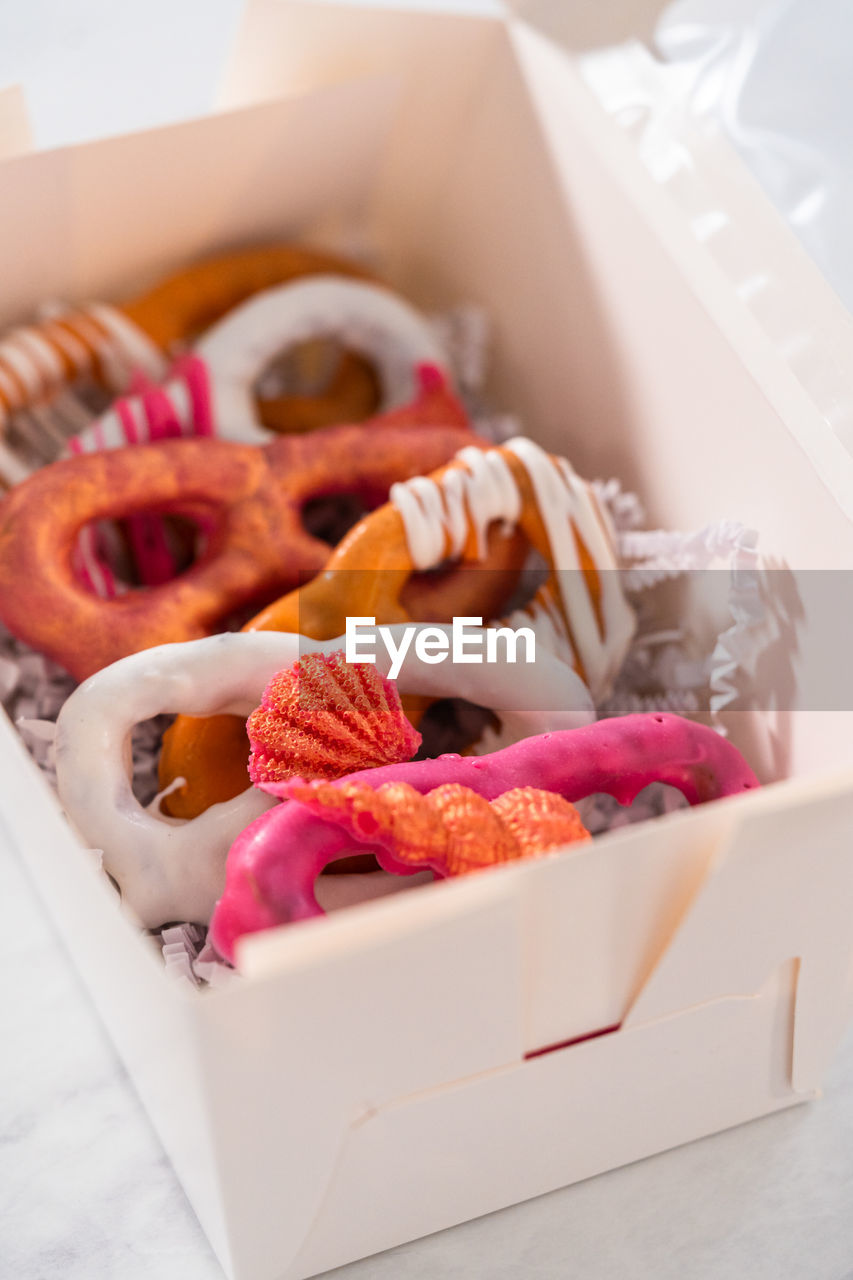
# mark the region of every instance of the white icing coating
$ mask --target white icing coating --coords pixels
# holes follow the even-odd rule
[[[599,698],[608,690],[623,660],[635,628],[635,617],[624,596],[612,537],[604,526],[605,517],[592,489],[576,474],[564,457],[554,460],[529,438],[517,437],[504,446],[522,462],[531,482],[548,537],[556,585],[577,654],[594,695]],[[594,604],[582,568],[578,536],[586,548],[598,572],[600,609],[603,627],[599,626]]]
[[[17,407],[21,402],[21,393],[16,383],[0,365],[0,395],[8,406]],[[0,342],[0,362],[3,358],[3,344]]]
[[[133,421],[135,432],[129,434],[121,416],[115,408],[111,408],[74,437],[70,446],[71,452],[96,452],[107,449],[121,448],[133,443],[147,443],[158,437],[153,434],[152,423],[146,410],[146,391],[137,395],[124,397],[122,401],[123,408]],[[186,379],[182,374],[167,381],[160,389],[170,403],[174,417],[181,429],[181,435],[194,435],[193,410],[192,401]]]
[[[28,397],[37,398],[45,388],[42,371],[29,352],[21,345],[18,333],[6,337],[0,345],[0,356],[21,383]]]
[[[167,358],[144,331],[119,310],[109,305],[95,302],[88,305],[86,310],[107,332],[111,339],[110,347],[131,370],[140,370],[153,381],[161,381],[166,374],[168,366]]]
[[[514,524],[521,514],[521,497],[509,467],[498,450],[486,451],[469,446],[458,452],[455,460],[462,465],[450,467],[440,485],[424,476],[392,485],[388,498],[397,508],[404,522],[409,551],[416,569],[423,570],[437,566],[444,558],[460,556],[468,536],[469,529],[473,528],[478,555],[482,557],[486,550],[486,533],[490,524],[496,521]]]
[[[46,338],[33,329],[23,327],[13,331],[9,336],[10,340],[14,341],[27,352],[32,361],[40,370],[47,385],[51,385],[64,379],[64,366],[61,356]]]
[[[85,364],[79,365],[79,371],[91,368],[94,356],[102,360],[106,358],[111,342],[110,336],[99,324],[95,323],[87,310],[65,308],[57,311],[57,317],[63,320],[66,326],[72,329],[86,351]]]
[[[344,647],[343,637],[319,643],[294,634],[261,631],[223,634],[200,640],[148,649],[114,663],[86,681],[68,699],[58,717],[55,742],[57,785],[66,812],[87,843],[103,851],[104,867],[120,886],[123,898],[145,926],[153,927],[171,920],[207,921],[223,888],[227,852],[239,832],[275,801],[264,793],[251,787],[230,801],[212,806],[193,820],[180,821],[143,808],[134,796],[128,771],[130,733],[134,724],[164,712],[204,715],[228,712],[247,715],[258,703],[269,679],[301,655],[312,651],[333,652]],[[500,661],[488,664],[423,663],[411,642],[396,682],[401,693],[441,698],[456,696],[493,709],[501,720],[505,739],[587,724],[595,717],[589,692],[572,670],[546,651],[537,652],[535,663],[508,664],[499,646]],[[387,674],[391,659],[378,645],[378,669]],[[390,627],[395,645],[400,646],[403,627]]]
[[[416,365],[427,362],[446,369],[447,360],[428,322],[404,301],[380,286],[341,277],[319,275],[275,286],[254,295],[208,330],[195,346],[195,351],[209,366],[217,435],[250,443],[266,443],[273,435],[259,421],[252,384],[268,363],[287,348],[313,338],[338,338],[342,344],[370,360],[379,376],[383,410],[407,403],[416,396]]]
[[[131,370],[141,369],[151,378],[162,379],[166,370],[165,359],[148,337],[130,320],[112,307],[95,303],[85,310],[64,313],[54,308],[41,327],[29,326],[16,328],[0,339],[0,394],[7,409],[13,411],[49,395],[60,387],[68,378],[63,355],[72,365],[71,378],[90,371],[95,351],[103,363],[113,390],[121,390]],[[68,329],[57,323],[63,318]]]
[[[91,451],[121,448],[129,443],[123,423],[115,412],[111,411],[106,414],[89,430],[83,433],[80,438],[84,440],[89,439]],[[140,434],[140,440],[145,437]]]
[[[566,639],[574,665],[581,665],[595,697],[599,698],[607,691],[624,657],[635,626],[634,616],[623,594],[613,542],[605,517],[592,488],[579,478],[565,459],[554,459],[527,437],[516,437],[501,447],[514,455],[527,471],[549,542],[552,579],[571,633]],[[459,556],[473,528],[480,557],[484,554],[486,530],[494,520],[515,524],[521,515],[522,497],[511,469],[500,450],[481,451],[468,447],[455,456],[458,466],[449,467],[439,482],[423,477],[392,486],[390,497],[403,519],[410,556],[417,570],[435,568],[445,557]],[[601,628],[582,567],[578,538],[582,541],[599,573]],[[548,622],[555,631],[553,615]],[[565,634],[565,620],[559,628]]]
[[[163,389],[170,400],[179,423],[187,429],[187,433],[190,434],[189,429],[193,421],[193,405],[187,381],[184,377],[177,377],[169,380]]]
[[[80,370],[88,368],[91,364],[91,356],[85,344],[73,333],[52,318],[43,323],[42,331],[45,339],[53,345],[56,349],[64,354],[74,368]]]

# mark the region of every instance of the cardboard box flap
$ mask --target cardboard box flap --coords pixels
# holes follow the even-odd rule
[[[431,91],[433,111],[446,115],[448,90],[452,100],[475,75],[491,33],[503,27],[500,4],[481,5],[477,15],[420,10],[416,7],[375,6],[320,0],[249,0],[223,80],[218,104],[223,110],[254,104],[267,99],[374,74],[393,74],[407,81],[410,92]],[[441,67],[442,94],[435,93],[435,69]]]
[[[554,4],[552,0],[446,0],[444,5],[433,0],[384,1],[369,6],[348,0],[248,0],[220,94],[221,106],[241,105],[309,84],[325,83],[392,59],[400,69],[418,60],[417,48],[428,49],[434,40],[449,34],[463,57],[470,57],[470,38],[479,40],[490,19],[499,24],[516,17],[546,35],[568,52],[579,52],[633,39],[649,40],[656,20],[668,0],[621,0],[617,5]]]
[[[260,1194],[241,1167],[223,1162],[223,1193],[258,1230],[244,1274],[256,1276],[281,1275],[269,1266],[265,1242],[272,1234],[292,1256],[317,1214],[348,1132],[393,1100],[487,1073],[495,1064],[517,1063],[521,1059],[520,928],[511,877],[483,877],[371,904],[362,909],[245,939],[239,952],[248,980],[199,1001],[198,1016],[209,1087],[214,1096],[229,1098],[217,1115],[220,1137],[226,1151],[260,1135],[266,1149],[292,1153],[286,1185],[271,1179]],[[249,1084],[258,1074],[245,1046],[282,1067],[263,1083]],[[287,1080],[287,1096],[280,1095],[280,1078]],[[465,1034],[459,1035],[461,1009]]]
[[[851,918],[853,914],[853,854],[849,843],[853,822],[853,778],[849,772],[827,783],[790,783],[758,793],[747,805],[739,802],[736,826],[713,860],[711,870],[661,958],[630,1009],[623,1025],[628,1028],[719,999],[753,997],[785,960],[797,961],[795,1020],[791,1075],[794,1090],[807,1093],[816,1089],[850,1014]]]
[[[387,121],[399,94],[399,84],[387,76],[318,90],[245,110],[113,139],[14,158],[4,168],[4,181],[17,196],[0,207],[0,239],[10,245],[38,243],[44,247],[34,262],[29,254],[10,255],[5,265],[1,324],[29,317],[33,297],[58,298],[70,302],[92,298],[121,298],[197,257],[233,245],[272,240],[325,237],[328,242],[358,223],[377,177],[386,144]],[[121,172],[133,174],[133,182],[114,180]],[[223,243],[222,226],[229,226],[228,244]]]
[[[11,85],[0,90],[0,161],[29,151],[33,145],[32,131],[24,92],[21,85]]]
[[[528,1061],[512,1069],[383,1108],[350,1130],[321,1209],[294,1265],[280,1280],[299,1280],[358,1257],[564,1185],[568,1168],[574,1182],[697,1137],[697,1121],[705,1134],[790,1104],[783,1071],[791,1030],[787,966],[752,1000],[723,1001],[622,1034],[601,1037]],[[403,1150],[417,1153],[404,1176],[397,1176],[396,1153]],[[351,1231],[343,1247],[338,1228],[345,1219]],[[379,1199],[389,1212],[383,1223],[374,1210]],[[555,1261],[552,1275],[564,1274]]]
[[[621,1025],[666,950],[692,900],[700,890],[717,851],[728,832],[733,818],[723,803],[620,830],[560,857],[527,864],[523,869],[524,932],[525,1052],[531,1054]],[[688,976],[679,994],[685,1009],[694,1004]],[[690,832],[689,842],[684,840],[687,822]]]
[[[846,985],[851,947],[842,922],[853,909],[853,864],[843,836],[853,822],[853,798],[848,774],[832,784],[792,783],[618,831],[578,850],[353,908],[305,928],[286,927],[243,940],[240,967],[249,981],[280,980],[347,955],[347,966],[367,966],[364,981],[375,986],[380,1005],[393,998],[398,982],[381,975],[416,974],[425,961],[416,959],[430,935],[456,926],[467,909],[485,931],[477,946],[478,962],[496,979],[466,1002],[463,978],[447,988],[467,1024],[481,1026],[475,1062],[464,1045],[440,1078],[449,1083],[618,1026],[629,1028],[663,1019],[717,1000],[753,997],[784,962],[798,959],[797,1032],[793,1076],[797,1090],[813,1091],[849,1013]],[[455,963],[442,944],[429,982],[437,981],[442,965]],[[404,1097],[412,1083],[396,1077],[385,1099]],[[807,901],[797,885],[814,885]],[[518,913],[506,912],[511,900],[518,901]]]
[[[631,39],[647,42],[651,40],[656,22],[669,0],[621,0],[614,4],[553,3],[553,0],[506,0],[506,7],[570,53],[616,44]]]

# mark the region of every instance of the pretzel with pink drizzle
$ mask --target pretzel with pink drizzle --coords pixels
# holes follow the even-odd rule
[[[377,447],[365,449],[362,423],[328,427],[310,436],[288,435],[262,446],[207,439],[172,440],[68,458],[47,466],[9,492],[0,503],[0,618],[12,633],[83,679],[109,663],[138,650],[168,642],[194,639],[220,629],[228,615],[320,572],[330,556],[329,544],[307,532],[301,514],[306,503],[318,497],[355,493],[370,507],[384,501],[393,482],[446,462],[463,444],[476,444],[463,409],[436,368],[422,366],[418,400],[373,419]],[[143,512],[183,512],[201,507],[210,523],[206,549],[191,568],[173,580],[145,591],[131,590],[113,600],[100,599],[75,577],[72,554],[80,532],[94,521],[131,517]]]
[[[380,391],[382,412],[405,405],[417,394],[417,370],[426,363],[445,372],[445,356],[428,323],[414,308],[383,286],[323,273],[263,290],[238,306],[203,335],[191,357],[178,362],[167,382],[116,402],[109,411],[68,443],[75,454],[174,437],[203,435],[262,445],[274,440],[277,433],[264,420],[255,391],[256,381],[274,358],[314,339],[336,339],[367,362]],[[157,585],[175,575],[175,564],[160,520],[141,515],[128,522],[128,533],[143,585]],[[81,539],[79,554],[82,573],[100,596],[114,596],[120,592],[110,570],[108,557],[101,553],[93,532]],[[286,429],[306,429],[328,423],[334,396],[320,395],[282,398],[290,413],[279,424]],[[342,402],[337,422],[363,418],[366,404]]]
[[[591,794],[605,793],[628,805],[652,781],[677,787],[691,805],[742,793],[760,784],[736,748],[711,729],[671,714],[652,713],[603,720],[584,727],[542,734],[482,757],[443,756],[436,759],[369,769],[332,782],[295,780],[264,784],[264,790],[289,802],[260,815],[237,839],[228,854],[225,891],[212,916],[210,938],[221,955],[233,961],[236,942],[245,934],[323,914],[314,894],[314,881],[326,866],[353,851],[373,853],[383,870],[405,877],[425,866],[398,856],[393,821],[383,829],[375,810],[359,798],[359,784],[376,791],[402,783],[424,796],[451,783],[462,786],[491,802],[513,790],[531,786],[575,802]],[[446,865],[425,859],[438,875],[447,875]]]
[[[173,439],[211,437],[216,434],[212,408],[209,371],[199,356],[191,355],[178,360],[171,370],[167,383],[146,386],[133,395],[117,399],[108,411],[81,433],[68,439],[68,453],[73,456]],[[158,586],[174,578],[178,571],[176,558],[169,544],[162,519],[148,512],[127,519],[126,528],[132,557],[141,587]],[[111,599],[124,592],[124,584],[115,576],[101,528],[90,524],[81,532],[74,554],[75,573],[87,590],[102,598]],[[199,522],[201,533],[206,532],[203,514]]]

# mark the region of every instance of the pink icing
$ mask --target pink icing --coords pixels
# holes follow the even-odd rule
[[[204,360],[189,354],[176,361],[168,376],[167,383],[183,382],[191,405],[189,418],[184,422],[165,387],[149,383],[141,374],[135,376],[132,397],[117,398],[112,407],[119,421],[125,442],[132,445],[193,436],[211,437],[215,434],[208,372]],[[154,514],[142,513],[127,519],[127,531],[141,585],[152,587],[168,582],[176,575],[176,564],[160,519]],[[87,530],[81,535],[75,561],[76,574],[92,593],[105,598],[114,598],[120,590],[112,571],[106,549],[96,530]],[[97,448],[105,448],[100,423],[96,422],[88,431]],[[69,451],[78,455],[86,451],[85,437],[69,439]]]
[[[446,756],[365,770],[338,781],[359,780],[375,787],[387,782],[403,781],[424,794],[445,783],[460,783],[490,800],[516,787],[531,786],[554,792],[573,803],[593,793],[606,793],[627,805],[652,781],[676,786],[692,805],[757,788],[758,780],[738,751],[713,730],[672,714],[651,713],[603,720],[585,727],[539,735],[483,757]],[[372,853],[385,870],[405,876],[421,868],[401,864],[373,836],[356,837],[331,818],[312,813],[309,800],[288,800],[294,788],[306,784],[293,781],[266,784],[263,789],[289,802],[266,812],[239,835],[228,854],[225,890],[211,919],[210,938],[218,953],[233,961],[235,943],[243,934],[323,914],[312,889],[318,874],[333,861],[355,850]]]

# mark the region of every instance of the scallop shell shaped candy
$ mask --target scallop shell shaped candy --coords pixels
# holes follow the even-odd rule
[[[290,668],[276,674],[265,689],[260,706],[250,715],[247,725],[251,748],[249,772],[254,785],[284,781],[292,777],[334,779],[356,770],[410,760],[417,751],[422,738],[405,717],[395,683],[382,677],[372,664],[346,663],[342,650],[329,654],[312,653],[302,657]]]

